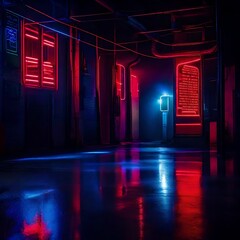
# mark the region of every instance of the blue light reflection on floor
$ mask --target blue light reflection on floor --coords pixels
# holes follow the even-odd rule
[[[12,161],[25,161],[42,160],[58,160],[75,159],[80,159],[85,157],[85,155],[93,155],[104,154],[108,154],[111,152],[107,151],[87,151],[89,152],[84,152],[71,154],[55,155],[43,156],[37,157],[31,157],[19,158]]]
[[[195,240],[220,239],[221,233],[228,230],[217,227],[223,224],[234,233],[238,233],[238,223],[240,208],[240,199],[239,184],[229,181],[229,174],[233,174],[234,159],[226,170],[226,179],[216,173],[211,177],[211,163],[212,153],[208,155],[205,151],[182,149],[174,149],[147,147],[139,147],[134,146],[117,147],[110,148],[106,151],[89,151],[51,156],[53,161],[37,161],[30,162],[26,160],[10,162],[8,170],[0,169],[0,221],[2,228],[0,232],[0,239],[26,239],[20,235],[25,220],[26,229],[24,233],[28,234],[39,218],[39,213],[45,225],[41,230],[46,236],[51,232],[50,240],[70,240],[85,239],[92,240],[101,239],[110,240],[114,239],[129,240],[135,239],[142,240],[155,240],[163,239],[167,240],[188,239]],[[206,233],[204,227],[208,224],[210,231]],[[63,159],[69,159],[74,161],[60,161]],[[43,160],[50,160],[46,156]],[[225,206],[224,211],[221,206]]]

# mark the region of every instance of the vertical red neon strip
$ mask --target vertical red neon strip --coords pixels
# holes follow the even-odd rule
[[[42,88],[43,86],[43,30],[41,27],[40,31],[41,41],[41,45],[40,60],[40,77],[41,81],[40,82]]]
[[[58,36],[56,33],[55,38],[55,57],[56,55],[55,60],[55,82],[56,90],[58,90]]]
[[[133,140],[138,140],[139,138],[139,81],[137,76],[132,74],[131,75],[131,81],[130,85],[131,91],[131,97],[132,115],[132,134]]]
[[[125,100],[126,96],[126,78],[125,74],[126,76],[125,67],[121,64],[118,63],[116,64],[118,69],[116,79],[116,81],[117,95],[121,97],[120,98],[121,100]]]
[[[138,79],[136,75],[131,75],[131,94],[133,98],[138,98],[139,94],[139,86]]]
[[[21,78],[22,76],[22,84],[25,85],[25,46],[24,42],[25,38],[24,40],[25,32],[25,26],[24,28],[25,23],[23,19],[21,22],[21,67],[22,73]]]
[[[70,43],[70,53],[69,51],[70,58],[71,76],[71,80],[72,100],[72,125],[71,134],[74,141],[79,142],[81,141],[80,137],[79,114],[80,111],[79,106],[80,102],[79,97],[80,84],[79,83],[80,78],[79,59],[79,41],[77,40],[72,39],[74,38],[70,38],[69,45]],[[71,27],[70,31],[70,35],[74,37],[75,39],[76,33]]]

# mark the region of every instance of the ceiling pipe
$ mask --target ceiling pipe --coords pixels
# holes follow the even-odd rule
[[[211,54],[216,52],[217,51],[217,47],[215,44],[214,46],[207,49],[201,50],[193,50],[187,51],[164,53],[159,53],[156,48],[156,43],[153,43],[152,46],[152,54],[158,58],[163,59],[172,58],[183,57],[187,57],[203,55]]]
[[[104,12],[102,13],[97,13],[89,14],[75,15],[71,15],[70,18],[79,18],[92,17],[106,15],[110,14],[109,15],[113,13],[109,12]]]
[[[209,8],[209,6],[201,6],[197,7],[188,8],[178,9],[172,10],[160,11],[148,13],[136,14],[129,16],[132,17],[141,17],[145,16],[158,15],[162,15],[175,13],[180,12],[188,11],[192,11],[196,10]]]
[[[95,0],[95,1],[111,12],[113,13],[114,12],[113,8],[108,5],[107,3],[102,0]]]

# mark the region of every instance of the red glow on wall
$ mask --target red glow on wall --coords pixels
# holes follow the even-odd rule
[[[139,96],[139,84],[138,79],[136,75],[131,75],[131,94],[133,98],[138,98]]]
[[[232,157],[231,159],[227,159],[226,162],[226,176],[233,176],[234,174],[234,160]]]
[[[211,157],[210,155],[210,175],[213,176],[217,176],[218,170],[218,166],[217,157],[216,155],[212,155]]]
[[[119,96],[121,100],[125,100],[126,96],[126,84],[125,67],[122,65],[117,63],[116,66],[117,64],[116,79],[116,86],[117,96]]]
[[[210,122],[210,146],[213,147],[211,148],[216,147],[217,139],[217,122],[213,121],[215,122]]]
[[[55,33],[49,32],[38,26],[34,25],[35,26],[28,25],[27,26],[23,20],[22,27],[22,71],[23,75],[22,79],[24,86],[31,87],[40,87],[44,88],[57,89],[57,74],[58,70],[57,65],[58,65],[57,60],[57,36]]]
[[[201,135],[202,131],[201,107],[202,95],[201,79],[200,68],[200,58],[196,58],[194,59],[190,59],[178,60],[176,66],[176,132],[175,130],[176,135]]]
[[[37,237],[37,239],[41,240],[45,240],[49,239],[51,233],[50,232],[47,228],[46,225],[43,220],[41,215],[39,214],[38,213],[35,217],[35,222],[30,224],[27,224],[26,221],[24,221],[23,226],[23,234],[28,237]]]
[[[176,123],[176,134],[179,135],[200,135],[202,131],[202,124],[200,123]]]

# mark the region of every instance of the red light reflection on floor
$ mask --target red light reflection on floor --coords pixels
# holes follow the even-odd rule
[[[144,239],[144,210],[143,201],[143,197],[140,197],[137,199],[138,203],[138,212],[139,228],[139,238],[140,240]]]
[[[49,239],[51,233],[47,228],[47,227],[42,218],[41,214],[37,214],[35,217],[35,222],[30,224],[27,224],[26,221],[24,221],[23,226],[23,232],[24,236],[32,237],[37,236],[39,240],[45,240]]]
[[[116,165],[115,171],[116,189],[116,197],[121,197],[125,195],[126,193],[127,188],[126,177],[126,170],[120,165]],[[125,150],[120,149],[115,152],[115,161],[120,163],[125,160],[126,156],[126,154]]]
[[[134,166],[131,171],[131,185],[134,186],[138,186],[140,183],[140,170],[138,166]],[[131,159],[133,164],[139,164],[139,159],[140,157],[139,150],[138,148],[134,148],[132,149],[131,150]]]
[[[198,237],[202,240],[203,230],[203,219],[202,198],[201,183],[200,183],[202,164],[201,160],[197,162],[193,161],[176,161],[176,192],[177,196],[176,211],[176,230],[177,239],[192,239]]]

